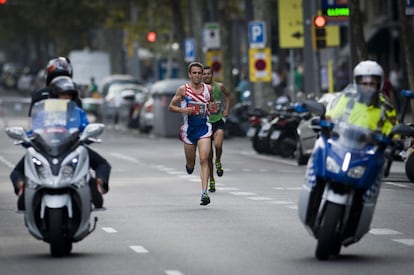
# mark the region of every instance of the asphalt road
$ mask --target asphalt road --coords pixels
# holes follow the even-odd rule
[[[414,245],[414,200],[414,184],[408,182],[401,162],[394,162],[389,179],[385,179],[370,232],[358,243],[342,249],[340,258],[326,262],[319,262],[314,257],[315,241],[306,231],[300,222],[297,213],[298,192],[303,181],[305,167],[298,167],[293,160],[282,159],[278,157],[257,155],[252,149],[248,140],[241,137],[225,140],[223,164],[225,170],[223,178],[217,178],[217,192],[211,195],[212,204],[205,206],[199,206],[200,191],[199,170],[197,165],[193,175],[187,175],[184,170],[183,145],[176,139],[167,139],[114,129],[107,129],[103,136],[103,144],[94,144],[93,148],[108,158],[113,167],[109,192],[105,197],[106,212],[93,212],[99,219],[96,231],[74,246],[72,255],[65,258],[50,258],[47,244],[32,237],[24,227],[23,216],[15,212],[15,198],[8,177],[11,169],[23,154],[23,149],[12,145],[13,141],[4,134],[0,135],[0,266],[1,274],[31,274],[35,275],[68,274],[157,274],[180,275],[215,274],[382,274],[412,274]],[[19,122],[22,118],[9,116],[9,120],[2,119],[2,127]]]

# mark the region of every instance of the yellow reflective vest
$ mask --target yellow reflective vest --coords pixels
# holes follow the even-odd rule
[[[359,102],[353,94],[347,93],[342,93],[327,107],[326,117],[331,119],[334,122],[345,115],[349,118],[347,122],[353,125],[369,129],[373,131],[379,131],[384,134],[388,135],[393,127],[396,123],[397,119],[396,111],[384,96],[380,94],[380,106],[376,107],[372,105],[368,106],[366,104]],[[349,113],[345,114],[347,109],[351,109]],[[351,99],[355,102],[350,103]],[[349,104],[353,105],[350,108]]]

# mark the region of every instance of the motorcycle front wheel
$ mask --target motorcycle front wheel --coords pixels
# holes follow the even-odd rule
[[[414,183],[414,153],[411,153],[407,158],[405,162],[405,172],[407,177],[410,181],[410,182]]]
[[[48,226],[49,232],[50,254],[54,257],[61,257],[67,255],[71,252],[72,248],[72,242],[65,237],[64,226],[64,209],[60,208],[55,209],[48,209]]]
[[[341,247],[340,243],[339,234],[338,232],[344,211],[344,206],[336,204],[331,202],[327,202],[324,215],[319,231],[317,245],[315,255],[318,260],[328,260],[330,255],[338,255]]]

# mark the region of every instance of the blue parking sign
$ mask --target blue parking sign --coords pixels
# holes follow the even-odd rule
[[[250,21],[249,24],[249,42],[250,48],[263,48],[265,47],[266,39],[266,33],[265,22],[263,21]]]
[[[186,38],[184,42],[185,49],[185,62],[191,62],[195,61],[195,39],[193,38]]]

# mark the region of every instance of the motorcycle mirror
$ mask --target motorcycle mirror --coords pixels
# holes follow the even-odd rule
[[[91,123],[86,126],[80,137],[80,140],[83,141],[89,138],[90,137],[94,137],[99,135],[103,133],[105,125],[101,123]]]
[[[325,105],[316,101],[312,100],[305,100],[303,103],[308,110],[312,112],[321,117],[324,117],[326,110],[326,109]]]
[[[18,140],[20,140],[26,142],[30,142],[29,138],[26,133],[26,132],[23,127],[19,126],[16,126],[12,127],[7,127],[5,130],[7,135],[12,138]]]
[[[398,124],[393,127],[390,135],[397,135],[414,137],[414,127],[410,126],[411,125],[402,124]]]

